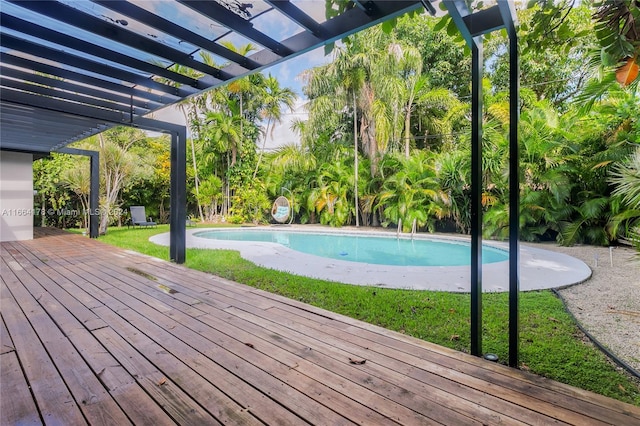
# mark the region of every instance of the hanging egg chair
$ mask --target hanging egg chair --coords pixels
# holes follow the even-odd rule
[[[291,211],[289,200],[283,196],[279,196],[274,202],[272,207],[271,214],[275,221],[282,224],[287,222],[290,217]]]

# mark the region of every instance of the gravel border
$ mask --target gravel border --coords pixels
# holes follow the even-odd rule
[[[558,290],[565,302],[568,310],[574,315],[584,329],[615,355],[635,370],[640,372],[640,257],[634,249],[625,247],[613,247],[611,250],[607,247],[584,246],[560,247],[552,243],[525,244],[570,255],[584,261],[593,271],[592,277],[584,283]]]

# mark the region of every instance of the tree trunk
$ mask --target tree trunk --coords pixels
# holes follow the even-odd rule
[[[236,164],[237,158],[237,147],[234,145],[233,144],[231,151],[231,162],[230,167],[232,167]],[[255,175],[254,173],[254,177],[255,179]]]
[[[375,177],[377,174],[378,158],[377,151],[378,153],[377,145],[375,137],[375,123],[366,119],[363,113],[363,117],[361,119],[361,130],[363,141],[367,148],[368,155],[370,160],[370,169],[371,177]]]
[[[244,137],[243,130],[243,119],[244,115],[243,108],[243,95],[241,91],[240,94],[240,146],[242,146],[243,141]],[[232,149],[232,166],[235,164],[236,160],[238,147],[234,146]]]
[[[253,177],[254,181],[256,178],[260,163],[261,163],[262,156],[265,148],[271,122],[271,119],[268,119],[265,133],[265,137],[263,143],[262,149],[259,153],[258,160],[256,164],[256,167],[254,171]]]
[[[41,227],[46,227],[46,197],[44,192],[42,192],[41,197],[42,201],[41,218]]]
[[[411,85],[409,98],[406,107],[405,119],[404,128],[405,150],[405,157],[408,159],[410,155],[410,135],[411,137],[410,129],[411,115],[412,107],[415,95],[416,80],[412,80]]]
[[[204,221],[203,210],[200,202],[199,191],[199,181],[197,165],[195,153],[195,147],[193,137],[191,137],[190,142],[192,157],[192,164],[194,172],[194,180],[196,195],[196,199],[199,215],[202,223]],[[189,121],[187,112],[186,111],[186,106],[181,107],[185,120],[185,126],[188,126]]]
[[[353,130],[354,136],[354,194],[355,216],[356,227],[359,227],[359,212],[358,189],[358,150],[357,127],[357,114],[356,95],[354,90],[353,93],[353,120],[354,126]]]
[[[405,117],[404,129],[405,149],[405,158],[409,159],[410,153],[410,127],[411,109],[410,105],[411,104],[407,105],[407,111]]]
[[[106,234],[106,233],[108,222],[109,217],[107,212],[102,212],[104,213],[100,215],[99,234],[100,235],[102,235]],[[105,206],[105,210],[109,210],[110,209]]]

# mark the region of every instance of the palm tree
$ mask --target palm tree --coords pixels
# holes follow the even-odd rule
[[[227,90],[231,93],[239,97],[239,112],[241,117],[245,118],[244,105],[245,95],[256,89],[250,77],[244,77],[236,80],[227,85]],[[243,56],[247,56],[251,52],[258,50],[258,46],[250,43],[237,47],[229,41],[222,41],[219,43],[228,49]],[[240,123],[240,131],[241,135],[244,135],[243,128],[243,120]]]
[[[269,163],[276,174],[283,175],[289,173],[304,172],[308,172],[315,169],[317,164],[316,159],[305,147],[292,143],[281,145],[270,157]]]
[[[310,107],[310,122],[314,125],[314,120],[323,121],[317,124],[326,125],[329,117],[335,117],[337,112],[345,113],[350,110],[349,114],[352,121],[354,164],[354,204],[356,212],[356,227],[359,226],[358,176],[359,172],[358,155],[358,115],[357,100],[365,79],[365,71],[353,57],[345,54],[341,48],[337,53],[332,63],[315,69],[305,74],[307,81],[306,93],[311,98]]]
[[[213,153],[221,150],[231,152],[231,160],[230,167],[234,166],[237,160],[237,155],[242,143],[241,125],[243,120],[237,113],[237,106],[235,101],[229,101],[229,109],[221,111],[210,111],[205,115],[206,131],[205,136],[209,146],[209,152]]]
[[[470,188],[470,172],[471,168],[469,151],[458,150],[456,151],[444,151],[437,155],[436,160],[436,168],[438,180],[442,191],[446,193],[450,202],[448,216],[454,222],[457,232],[468,233],[471,225]]]
[[[415,103],[417,128],[414,132],[424,139],[424,148],[429,149],[437,147],[443,150],[455,150],[454,143],[455,139],[454,132],[459,128],[459,124],[467,114],[469,109],[468,104],[460,101],[453,92],[447,89],[429,86],[427,78],[421,78],[416,84],[417,97]]]
[[[358,115],[357,108],[357,100],[359,93],[363,86],[365,81],[366,72],[359,60],[360,58],[351,56],[344,54],[339,54],[329,68],[329,72],[336,81],[339,88],[344,90],[336,94],[338,102],[344,102],[345,106],[351,103],[351,112],[353,124],[354,182],[353,180],[354,192],[355,224],[359,228],[358,174],[359,176],[358,151],[358,132],[357,119]]]
[[[417,80],[421,70],[422,61],[417,50],[394,43],[388,44],[386,51],[378,48],[386,43],[386,36],[380,30],[373,29],[366,37],[353,37],[351,42],[344,48],[337,49],[333,63],[318,68],[307,74],[307,93],[311,100],[310,121],[319,120],[326,122],[328,117],[335,116],[336,112],[347,113],[348,119],[353,120],[352,124],[354,159],[354,204],[356,212],[356,226],[359,226],[359,196],[358,183],[359,167],[358,160],[359,145],[358,136],[362,141],[362,146],[370,160],[371,177],[375,176],[380,155],[388,149],[390,139],[398,133],[399,123],[409,121],[411,113]],[[407,104],[401,108],[400,104],[405,102],[402,93],[406,93]]]
[[[612,235],[618,235],[620,226],[624,226],[624,232],[621,232],[622,236],[636,242],[636,246],[640,249],[640,145],[625,163],[621,163],[616,165],[611,175],[610,182],[616,187],[612,195],[620,197],[628,209],[624,210],[613,218],[613,226]]]
[[[286,106],[292,112],[296,97],[295,93],[289,88],[281,88],[278,80],[270,74],[265,80],[265,85],[263,89],[262,98],[263,104],[261,111],[262,118],[267,120],[262,149],[259,154],[255,170],[253,174],[253,179],[255,179],[257,174],[266,145],[267,137],[272,135],[275,124],[281,122],[282,114],[282,106]]]
[[[307,200],[307,208],[311,211],[313,210],[319,214],[320,223],[335,226],[342,226],[350,222],[352,210],[349,200],[349,192],[353,179],[353,169],[344,160],[344,150],[339,150],[333,162],[326,163],[319,169],[316,180],[317,186],[311,191]]]
[[[448,210],[449,198],[445,192],[441,190],[435,171],[433,155],[424,151],[416,151],[408,158],[395,154],[389,154],[401,165],[396,172],[385,178],[379,198],[378,203],[384,210],[387,226],[390,222],[397,223],[401,220],[404,231],[409,231],[415,219],[418,227],[427,227],[431,233],[435,230],[435,221],[444,218]]]
[[[89,203],[91,179],[88,161],[79,161],[74,168],[65,169],[62,174],[61,179],[64,185],[65,186],[76,194],[80,200],[83,210],[83,227],[88,231],[89,223],[89,215],[90,207]]]
[[[400,86],[401,90],[397,91],[398,97],[398,101],[403,104],[402,109],[404,113],[403,118],[403,136],[405,157],[408,158],[410,153],[411,129],[411,118],[414,107],[414,102],[416,95],[426,83],[426,77],[422,75],[423,61],[421,53],[417,48],[396,42],[392,42],[388,47],[388,51],[391,55],[393,67],[391,71],[402,83]]]
[[[183,115],[185,120],[185,124],[196,136],[199,132],[199,123],[198,119],[206,98],[202,95],[180,100],[176,105]],[[196,199],[200,220],[204,222],[204,217],[199,194],[199,181],[197,161],[194,139],[192,134],[190,142],[195,191]],[[204,74],[198,71],[179,64],[174,64],[168,69],[181,74],[196,79],[201,78]],[[157,80],[176,87],[180,87],[180,83],[164,78],[157,78]],[[201,52],[202,59],[210,65],[214,65],[210,55],[205,54],[205,52]]]

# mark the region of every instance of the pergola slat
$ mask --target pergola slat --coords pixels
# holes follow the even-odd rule
[[[43,74],[30,73],[13,68],[0,66],[0,75],[12,78],[37,85],[64,90],[76,93],[81,93],[85,95],[100,99],[106,99],[113,102],[138,108],[149,111],[162,105],[148,100],[143,101],[133,96],[126,96],[102,90],[98,88],[73,83],[67,80],[62,80],[49,77]]]
[[[199,80],[166,69],[157,65],[134,58],[120,53],[113,50],[102,47],[41,26],[0,12],[0,18],[2,25],[17,31],[67,47],[90,55],[117,62],[130,68],[135,68],[156,75],[166,78],[175,82],[203,90],[209,87],[198,81]]]
[[[247,70],[253,70],[263,65],[256,62],[185,28],[152,13],[127,1],[115,0],[93,0],[94,2],[119,13],[180,39],[189,40],[190,43],[237,64]]]
[[[281,57],[293,55],[295,52],[282,44],[263,33],[255,29],[250,22],[240,17],[214,1],[193,1],[177,0],[182,4],[223,25],[228,28],[233,28],[234,32],[243,36],[269,49]]]
[[[175,62],[197,70],[205,74],[221,80],[229,79],[226,75],[217,68],[207,65],[192,58],[190,54],[184,53],[158,42],[152,40],[137,33],[82,12],[70,6],[57,2],[52,2],[5,0],[19,5],[30,10],[60,21],[121,44],[126,45]],[[215,80],[210,83],[215,84]]]
[[[0,62],[22,68],[31,70],[36,73],[42,73],[46,75],[54,77],[63,81],[72,81],[81,83],[106,90],[121,96],[126,95],[132,98],[140,98],[146,100],[150,109],[154,105],[158,105],[162,106],[180,99],[178,96],[170,93],[163,93],[159,94],[146,90],[139,89],[128,85],[120,84],[63,68],[46,64],[6,53],[0,52]]]
[[[196,93],[196,89],[182,87],[178,88],[157,82],[144,75],[138,74],[111,66],[99,63],[74,55],[60,51],[3,33],[2,37],[4,46],[27,54],[36,57],[44,58],[53,61],[60,62],[75,68],[83,69],[96,74],[104,75],[127,82],[133,83],[169,94],[173,94],[180,97],[187,96]]]

